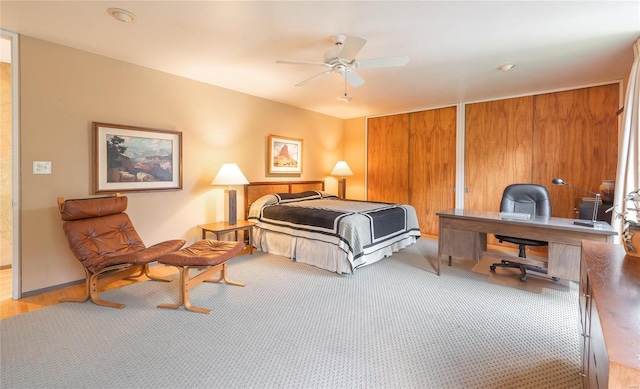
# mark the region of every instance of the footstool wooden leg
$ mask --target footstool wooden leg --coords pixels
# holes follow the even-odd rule
[[[182,306],[185,302],[185,286],[188,282],[188,268],[186,269],[180,266],[176,266],[179,270],[180,284],[181,282],[180,293],[180,301],[176,304],[170,304],[166,303],[158,305],[158,308],[177,309]]]
[[[220,271],[219,277],[215,279],[208,279],[204,280],[204,282],[208,282],[217,283],[222,281],[226,283],[227,284],[240,286],[244,287],[246,284],[242,282],[236,281],[231,280],[227,278],[228,271],[227,270],[227,265],[228,264],[224,263],[222,264],[222,268]]]
[[[177,309],[183,305],[186,309],[190,311],[209,314],[212,310],[204,308],[193,306],[190,301],[189,294],[191,289],[203,282],[218,282],[223,281],[228,284],[242,286],[246,285],[241,282],[229,280],[227,277],[227,266],[226,262],[234,256],[241,252],[244,247],[244,243],[238,242],[226,242],[207,240],[203,240],[188,247],[173,253],[168,254],[158,259],[158,262],[168,265],[178,267],[180,271],[180,300],[178,304],[161,304],[157,306],[161,308]],[[189,272],[189,268],[207,269],[190,279]],[[217,273],[219,273],[219,277],[215,279],[210,278]]]
[[[232,285],[245,286],[245,284],[241,282],[228,280],[226,276],[227,270],[226,262],[219,265],[211,267],[190,279],[189,276],[189,266],[179,266],[180,274],[180,301],[176,304],[159,304],[157,308],[177,309],[184,305],[185,309],[194,312],[209,314],[212,310],[210,309],[195,306],[190,303],[189,293],[191,289],[203,282],[218,282],[223,281],[228,284]],[[210,279],[210,276],[216,273],[221,273],[217,280]]]
[[[189,294],[190,290],[199,283],[194,281],[199,277],[203,275],[201,274],[193,278],[194,279],[189,279],[189,269],[188,265],[183,267],[179,267],[180,273],[181,282],[180,293],[180,299],[179,303],[175,304],[159,304],[157,308],[177,309],[184,305],[185,309],[191,311],[201,313],[208,314],[212,311],[209,309],[193,306],[190,302]]]

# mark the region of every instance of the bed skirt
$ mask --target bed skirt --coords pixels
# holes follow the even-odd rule
[[[294,261],[307,264],[339,274],[351,274],[354,270],[346,252],[335,245],[326,242],[316,241],[262,229],[258,227],[253,227],[252,235],[253,239],[253,246],[259,250],[268,253],[287,257]],[[381,259],[387,257],[416,242],[417,237],[409,236],[398,240],[364,257],[364,263],[360,264],[357,268],[375,263]]]

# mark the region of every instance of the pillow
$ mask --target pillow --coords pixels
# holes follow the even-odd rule
[[[306,192],[292,193],[276,193],[275,195],[278,199],[278,204],[281,204],[291,202],[318,199],[323,198],[319,191],[304,191]]]
[[[323,199],[325,199],[330,198],[328,199],[334,198],[338,198],[338,196],[334,194],[327,192],[323,191],[319,191],[320,194]]]
[[[250,207],[248,216],[248,220],[255,219],[259,219],[261,209],[266,206],[276,204],[278,203],[278,197],[274,194],[269,194],[261,197],[256,200],[252,203]]]

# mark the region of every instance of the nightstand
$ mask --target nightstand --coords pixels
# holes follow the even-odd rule
[[[247,231],[250,250],[251,255],[253,251],[252,240],[252,228],[255,224],[254,222],[250,222],[245,220],[238,220],[235,225],[230,225],[225,222],[211,223],[197,226],[202,229],[202,239],[206,239],[206,234],[209,232],[215,234],[216,240],[219,240],[219,235],[234,232],[235,234],[235,240],[238,241],[238,231]]]

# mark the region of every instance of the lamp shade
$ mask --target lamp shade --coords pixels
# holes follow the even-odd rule
[[[351,176],[354,174],[353,173],[345,161],[338,161],[333,169],[331,173],[332,176],[339,176],[343,177],[347,176]]]
[[[213,180],[211,184],[214,185],[245,185],[250,183],[243,174],[237,165],[233,163],[227,163],[222,166]]]

